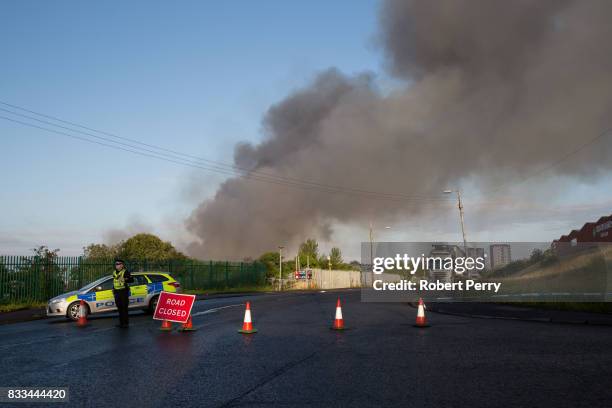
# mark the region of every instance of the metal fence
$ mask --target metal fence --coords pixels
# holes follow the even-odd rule
[[[82,257],[1,256],[0,257],[0,303],[43,302],[59,294],[78,289],[98,278],[112,274],[114,267],[113,260],[93,260]],[[169,273],[180,282],[183,289],[213,290],[266,285],[266,268],[264,264],[257,262],[204,261],[178,259],[161,261],[141,260],[126,260],[126,266],[131,272],[148,271],[159,271]]]

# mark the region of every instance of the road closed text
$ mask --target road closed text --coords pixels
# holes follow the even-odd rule
[[[162,307],[159,307],[158,312],[160,316],[167,317],[180,317],[178,318],[186,317],[188,312],[184,310],[171,309]]]
[[[497,293],[501,287],[501,283],[497,282],[480,282],[473,280],[469,280],[454,282],[449,282],[421,280],[417,282],[402,280],[395,282],[385,282],[382,280],[374,280],[372,286],[374,290],[381,291],[467,291],[485,292],[484,291]]]
[[[154,319],[161,320],[166,320],[176,322],[185,323],[189,317],[196,297],[193,295],[180,294],[174,293],[162,292],[159,299],[154,315]]]
[[[177,317],[181,318],[187,316],[188,311],[180,308],[184,308],[186,304],[186,299],[182,299],[166,298],[164,304],[159,306],[158,311],[159,315],[167,317]]]

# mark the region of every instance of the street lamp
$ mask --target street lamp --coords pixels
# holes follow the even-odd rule
[[[369,231],[370,251],[370,261],[371,269],[373,266],[373,239],[374,241],[373,234],[373,225],[371,221],[370,220],[369,227]],[[387,230],[391,229],[393,227],[389,226],[385,226],[384,228]]]
[[[445,189],[444,194],[451,194],[455,191],[457,198],[458,202],[458,206],[460,217],[461,227],[464,246],[464,256],[468,257],[467,250],[467,243],[465,230],[464,223],[464,214],[463,207],[460,190],[446,190]]]
[[[373,267],[373,226],[371,221],[370,222],[369,227],[369,231],[370,251],[370,262],[371,270]]]
[[[278,246],[279,252],[279,291],[282,291],[282,249],[285,247],[283,246]]]

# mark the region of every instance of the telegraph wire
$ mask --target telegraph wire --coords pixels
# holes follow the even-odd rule
[[[139,150],[137,150],[95,140],[46,127],[30,123],[0,115],[0,119],[8,121],[25,126],[34,128],[94,144],[128,152],[139,155],[181,165],[219,173],[250,180],[254,180],[284,186],[331,193],[362,195],[366,198],[377,200],[381,200],[397,202],[418,201],[418,199],[398,196],[388,196],[384,194],[373,192],[361,193],[353,191],[329,188],[330,189],[298,184],[266,178],[257,175],[247,174],[241,174],[228,170],[215,169],[184,160],[175,159],[155,153],[149,153]],[[437,201],[448,202],[452,200],[445,199],[441,199]]]
[[[556,167],[567,159],[583,150],[589,146],[609,135],[612,134],[612,128],[609,128],[598,134],[594,138],[590,139],[551,163],[548,164],[523,177],[518,181],[506,183],[496,189],[485,192],[488,194],[496,193],[506,188],[506,186],[523,184],[527,181],[536,177]]]
[[[440,198],[381,192],[331,185],[254,170],[222,162],[191,155],[163,147],[114,134],[38,112],[0,100],[0,104],[74,127],[90,131],[87,132],[2,108],[0,110],[20,117],[97,139],[101,142],[36,125],[2,116],[0,118],[15,123],[66,136],[83,141],[140,155],[230,176],[313,190],[317,190],[330,193],[341,193],[361,195],[377,199],[386,199],[392,201],[427,201],[448,202],[453,200]],[[606,130],[574,149],[550,164],[538,169],[517,181],[508,182],[497,188],[486,192],[486,194],[496,193],[513,185],[521,184],[548,171],[597,141],[612,133],[612,128]],[[94,132],[107,137],[97,135],[89,132]],[[117,139],[113,140],[108,137]]]
[[[345,187],[335,186],[304,180],[246,169],[233,165],[201,158],[132,139],[119,136],[40,113],[0,101],[1,104],[74,126],[137,144],[170,153],[161,153],[157,151],[130,144],[109,139],[109,138],[78,130],[2,108],[0,110],[27,119],[91,137],[111,143],[146,152],[153,155],[166,157],[183,162],[187,161],[190,164],[197,164],[200,168],[210,171],[214,171],[223,174],[261,180],[265,179],[285,183],[305,185],[321,188],[326,191],[332,190],[363,195],[373,195],[379,197],[396,198],[402,200],[427,201],[449,201],[448,199],[379,192]],[[197,161],[208,162],[213,164],[200,165],[192,160],[187,160],[180,156],[188,157]],[[13,121],[26,126],[27,122]],[[117,147],[102,143],[96,143],[109,147]],[[77,138],[80,140],[91,141],[84,138]],[[12,120],[3,116],[2,118],[6,120]],[[128,150],[134,154],[133,150]]]

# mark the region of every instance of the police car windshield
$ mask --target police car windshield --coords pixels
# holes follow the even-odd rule
[[[85,291],[97,286],[103,282],[111,276],[106,276],[101,278],[79,289],[79,291]]]

